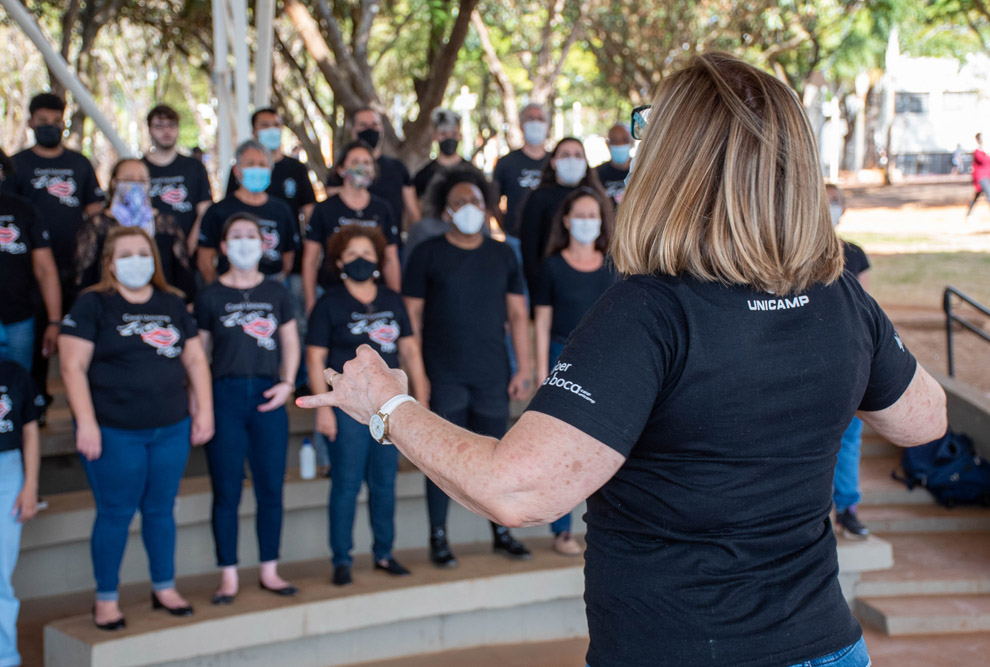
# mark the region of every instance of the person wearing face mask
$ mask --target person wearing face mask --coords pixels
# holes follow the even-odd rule
[[[630,153],[633,146],[633,138],[628,126],[624,124],[615,124],[608,132],[608,146],[610,154],[610,160],[599,165],[595,169],[606,195],[612,200],[613,206],[617,206],[621,201],[630,172],[631,162],[631,157]]]
[[[190,304],[195,296],[195,279],[188,255],[188,246],[184,233],[172,216],[160,213],[151,206],[149,168],[140,160],[128,158],[117,162],[112,170],[107,205],[100,213],[88,217],[77,233],[76,252],[76,282],[80,290],[95,284],[100,280],[100,259],[105,240],[110,230],[118,226],[138,227],[154,239],[161,261],[163,274],[168,283],[183,292]]]
[[[435,109],[430,116],[434,128],[433,139],[437,144],[438,152],[436,158],[429,162],[418,171],[413,180],[417,196],[422,199],[432,179],[440,171],[471,163],[458,153],[458,147],[462,139],[461,128],[461,116],[453,111],[445,109]]]
[[[232,604],[239,585],[237,569],[238,509],[241,496],[245,458],[250,466],[257,510],[256,526],[260,567],[260,588],[282,596],[293,596],[299,591],[279,576],[277,571],[283,511],[282,503],[288,436],[288,420],[285,403],[292,393],[300,359],[300,343],[290,293],[280,282],[265,279],[258,267],[263,254],[261,221],[254,215],[238,213],[224,222],[220,251],[229,259],[230,269],[203,290],[196,301],[195,314],[204,350],[212,348],[212,372],[216,434],[205,449],[213,491],[212,524],[218,566],[222,570],[221,582],[212,599],[213,604]]]
[[[223,274],[230,268],[226,256],[217,256],[224,222],[237,213],[248,213],[258,218],[263,228],[263,255],[258,268],[267,276],[284,276],[290,274],[300,237],[298,222],[287,203],[267,193],[272,177],[272,159],[270,151],[256,140],[248,140],[239,145],[235,153],[236,164],[233,169],[240,185],[234,193],[208,208],[202,219],[198,237],[197,265],[206,283],[212,282],[218,273]]]
[[[33,97],[29,104],[28,127],[34,132],[35,144],[12,157],[15,167],[13,174],[3,179],[2,186],[5,193],[22,197],[35,207],[39,218],[48,226],[52,253],[55,261],[62,298],[62,315],[70,308],[78,291],[75,281],[75,263],[76,235],[86,215],[96,214],[103,208],[104,196],[91,163],[80,153],[70,150],[63,145],[65,101],[52,93],[41,93]],[[51,319],[38,300],[35,312],[35,333],[32,377],[47,405],[51,398],[47,391],[48,369],[48,355],[44,355],[45,347],[44,332]],[[39,424],[45,424],[45,408],[39,416]]]
[[[328,288],[312,310],[306,340],[306,353],[312,392],[328,391],[323,371],[328,367],[337,367],[354,357],[359,346],[370,345],[383,356],[392,368],[399,368],[400,359],[408,371],[414,393],[422,403],[428,402],[428,392],[419,345],[414,337],[401,297],[389,288],[378,284],[386,242],[379,229],[352,225],[343,228],[332,236],[327,247],[328,262],[338,271],[341,282]],[[371,438],[368,429],[341,412],[327,408],[316,413],[317,443],[329,451],[331,483],[329,501],[329,539],[334,569],[332,583],[339,586],[351,583],[353,531],[358,494],[364,481],[368,487],[368,505],[373,543],[374,569],[395,576],[409,575],[409,571],[395,560],[392,554],[394,539],[395,488],[398,460],[395,448],[382,446]]]
[[[503,196],[505,200],[504,215],[501,225],[506,236],[506,240],[517,254],[517,260],[521,262],[518,217],[520,207],[528,194],[540,185],[542,172],[548,158],[548,153],[545,147],[549,126],[546,111],[541,105],[530,103],[520,110],[520,119],[524,142],[523,146],[499,158],[495,165],[492,178],[494,200],[500,204]]]
[[[577,138],[567,137],[558,142],[543,169],[539,186],[526,198],[520,210],[519,227],[523,272],[531,295],[535,289],[539,270],[546,253],[553,222],[564,199],[580,187],[591,188],[605,195],[595,170],[589,170],[583,144]]]
[[[152,607],[181,617],[194,613],[190,605],[175,589],[175,527],[173,508],[191,445],[204,445],[214,434],[214,414],[209,370],[194,320],[185,307],[180,292],[165,281],[155,244],[140,226],[117,226],[110,231],[103,246],[101,281],[82,292],[63,322],[59,338],[60,368],[75,425],[76,445],[94,495],[97,510],[90,544],[97,589],[92,619],[101,630],[116,630],[126,626],[117,601],[119,575],[132,517],[137,510],[141,510],[141,529],[150,569]]]
[[[401,161],[383,154],[383,134],[384,128],[381,116],[377,110],[367,107],[356,110],[351,117],[351,140],[364,142],[374,150],[377,176],[370,187],[371,193],[385,200],[391,206],[400,232],[407,229],[421,218],[421,213],[416,189],[408,169]],[[328,184],[329,189],[340,185],[332,172]],[[400,235],[399,245],[401,249],[402,239]]]
[[[541,267],[536,288],[532,295],[536,352],[536,377],[540,384],[550,375],[570,334],[600,296],[618,280],[618,276],[605,257],[613,223],[610,207],[599,191],[582,186],[567,196],[555,217],[545,260]],[[571,533],[571,516],[569,512],[553,522],[549,527],[554,536],[553,549],[562,555],[579,556],[583,550]]]
[[[426,374],[429,381],[429,409],[470,431],[498,439],[507,429],[510,400],[525,400],[533,389],[527,310],[520,270],[511,248],[482,234],[490,204],[489,184],[478,171],[457,169],[440,175],[430,191],[433,213],[452,224],[447,234],[422,242],[408,260],[403,281],[403,294],[415,335],[421,341]],[[446,523],[449,498],[437,485],[427,479],[426,490],[430,527],[430,560],[437,567],[453,567],[457,561],[449,545]],[[493,552],[517,559],[530,559],[530,551],[503,526],[492,522]],[[511,377],[504,330],[508,321],[512,347],[518,362],[518,371]]]
[[[317,299],[317,287],[325,288],[338,282],[340,273],[330,260],[328,243],[336,232],[349,226],[380,229],[386,240],[386,247],[382,257],[382,276],[386,285],[396,293],[400,288],[401,274],[399,259],[399,222],[390,204],[372,192],[371,187],[376,181],[380,161],[376,161],[372,147],[360,140],[345,146],[337,159],[330,182],[336,193],[317,205],[307,227],[303,251],[303,290],[306,312],[310,313]]]
[[[865,540],[869,535],[869,529],[859,520],[857,506],[861,499],[861,491],[859,481],[860,458],[863,424],[862,420],[854,416],[851,422],[842,435],[840,449],[836,459],[833,481],[833,501],[836,512],[836,522],[842,534],[851,539]],[[868,291],[870,263],[864,250],[859,246],[843,239],[844,268],[855,276],[864,289]],[[837,227],[846,209],[844,193],[838,185],[828,182],[825,187],[833,227]]]

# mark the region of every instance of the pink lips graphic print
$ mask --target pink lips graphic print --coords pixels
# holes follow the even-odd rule
[[[392,344],[399,338],[399,328],[395,323],[383,324],[372,330],[368,334],[370,339],[381,346]]]
[[[20,232],[16,228],[0,227],[0,244],[7,244],[15,242],[20,236]]]
[[[178,333],[166,328],[160,327],[153,330],[141,334],[141,337],[144,342],[156,348],[168,348],[173,346],[178,342],[180,337]]]
[[[241,326],[243,330],[249,335],[257,339],[265,339],[269,338],[273,335],[277,328],[273,322],[269,319],[263,318],[257,318]]]
[[[76,189],[74,182],[66,180],[55,180],[48,183],[46,190],[50,194],[61,199],[73,195]]]
[[[172,206],[185,202],[187,198],[187,193],[185,187],[168,187],[163,190],[160,196],[161,200],[165,203]]]

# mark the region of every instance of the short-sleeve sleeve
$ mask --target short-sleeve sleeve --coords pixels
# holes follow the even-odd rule
[[[427,274],[429,266],[430,256],[429,244],[425,242],[415,248],[408,261],[401,284],[403,295],[416,298],[425,298],[427,289]]]
[[[412,177],[407,167],[402,162],[397,160],[396,165],[398,169],[401,174],[403,186],[413,186],[414,184]]]
[[[24,211],[25,220],[24,221],[29,231],[31,246],[31,250],[36,250],[51,247],[49,228],[45,220],[37,215],[36,211],[33,205],[29,204],[25,204]]]
[[[325,204],[317,204],[307,223],[306,227],[305,240],[316,242],[322,245],[325,241],[326,235],[324,219],[325,219]]]
[[[332,331],[332,320],[331,305],[327,298],[321,298],[314,307],[307,325],[307,329],[305,341],[305,345],[320,347],[329,349],[331,345]]]
[[[315,192],[311,181],[309,177],[309,172],[305,165],[301,164],[299,172],[299,179],[297,185],[297,201],[300,207],[315,203],[316,199]]]
[[[94,169],[88,159],[82,157],[83,168],[85,171],[85,178],[83,192],[83,204],[86,205],[96,202],[101,202],[105,199],[103,191],[100,186]]]
[[[217,203],[207,209],[202,218],[199,234],[198,242],[201,247],[212,249],[218,249],[220,229],[222,222],[219,218],[220,214],[217,208]]]
[[[39,419],[39,409],[34,400],[38,393],[30,375],[26,371],[20,374],[21,394],[21,424],[26,425]]]
[[[288,290],[284,285],[277,283],[278,287],[279,295],[277,306],[276,304],[278,321],[283,324],[295,319],[295,315],[292,303],[292,298]]]
[[[207,201],[213,201],[212,189],[205,166],[196,159],[195,172],[196,170],[197,191],[193,199],[194,203],[198,204]]]
[[[648,423],[668,368],[677,351],[677,307],[663,307],[640,286],[623,281],[606,292],[571,335],[565,348],[527,409],[558,418],[628,457]]]
[[[534,306],[552,306],[553,302],[552,298],[553,292],[553,272],[551,266],[552,262],[548,260],[541,265],[538,277],[535,290],[531,296],[531,299]]]
[[[386,200],[381,203],[383,208],[382,223],[382,231],[386,238],[386,245],[395,245],[399,243],[399,236],[398,219],[392,206]]]
[[[906,347],[887,316],[873,298],[864,292],[860,292],[867,301],[867,312],[873,337],[873,353],[868,384],[859,408],[865,411],[877,411],[890,407],[901,397],[913,379],[917,366],[917,361]]]
[[[63,319],[60,333],[66,335],[73,336],[94,342],[99,332],[99,320],[102,309],[98,293],[88,292],[78,297],[67,315]]]
[[[211,290],[201,292],[196,299],[194,309],[194,316],[199,329],[207,331],[212,331],[211,303]]]
[[[505,181],[505,176],[506,166],[504,157],[497,160],[494,166],[492,177],[493,182],[498,184],[500,193],[505,194],[506,189],[504,181]]]
[[[182,299],[175,295],[169,294],[168,297],[173,303],[173,309],[176,314],[177,324],[181,331],[184,338],[189,339],[198,337],[198,328],[196,320],[192,314],[187,310]]]
[[[401,338],[410,336],[414,333],[412,328],[410,319],[400,296],[396,293],[395,298],[396,304],[394,310],[397,323],[399,327],[399,337]]]
[[[293,252],[298,248],[299,240],[298,225],[293,223],[293,217],[290,210],[286,204],[284,214],[280,211],[278,224],[280,239],[279,253]]]
[[[506,245],[502,244],[504,253],[506,256],[506,261],[508,273],[507,291],[508,293],[521,295],[525,293],[524,280],[523,274],[514,252]]]

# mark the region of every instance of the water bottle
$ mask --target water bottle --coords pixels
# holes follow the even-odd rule
[[[300,477],[305,480],[310,480],[316,478],[316,455],[315,450],[309,438],[305,438],[302,443],[299,455],[300,459],[299,463]]]

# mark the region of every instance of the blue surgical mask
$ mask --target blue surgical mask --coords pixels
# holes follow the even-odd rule
[[[612,161],[617,164],[625,164],[630,158],[630,153],[632,146],[628,144],[623,145],[617,145],[609,146]]]
[[[114,270],[118,282],[130,289],[135,290],[145,287],[150,282],[155,270],[154,260],[151,256],[132,255],[124,258],[119,258],[114,261]]]
[[[587,171],[587,162],[582,158],[574,157],[556,159],[556,173],[560,182],[564,185],[572,187],[578,185],[585,178]]]
[[[266,167],[244,167],[241,169],[242,175],[240,181],[243,186],[249,191],[253,193],[260,193],[265,191],[269,186],[271,182],[271,170]]]
[[[257,139],[264,147],[273,152],[281,149],[282,133],[281,127],[270,127],[259,130],[257,134]]]

